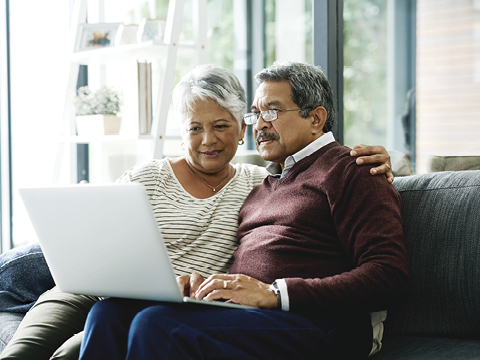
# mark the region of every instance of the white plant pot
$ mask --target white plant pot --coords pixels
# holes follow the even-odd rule
[[[78,136],[92,136],[111,135],[115,135],[119,134],[120,127],[121,123],[121,118],[114,115],[86,115],[84,116],[76,116],[76,124],[77,132]]]

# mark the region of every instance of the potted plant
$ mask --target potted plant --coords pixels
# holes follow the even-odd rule
[[[79,136],[98,135],[111,135],[118,134],[120,129],[121,118],[117,116],[120,110],[120,97],[118,91],[108,87],[102,87],[94,92],[89,89],[87,85],[79,88],[76,96],[74,100],[74,104],[76,109],[76,120],[77,132]]]

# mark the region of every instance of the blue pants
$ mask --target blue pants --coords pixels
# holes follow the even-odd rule
[[[367,357],[372,345],[372,331],[369,315],[334,323],[320,320],[313,320],[294,313],[272,310],[243,310],[192,304],[171,304],[111,298],[95,304],[88,316],[80,356],[80,360],[97,359],[135,359],[139,360],[158,359],[307,359],[361,359]]]

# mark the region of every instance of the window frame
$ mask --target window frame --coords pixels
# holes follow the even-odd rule
[[[0,199],[1,203],[0,212],[0,253],[7,251],[13,247],[12,226],[12,209],[13,205],[12,200],[12,190],[11,135],[11,118],[10,67],[10,41],[9,4],[9,0],[0,0],[0,24],[4,24],[0,29],[0,128]]]
[[[389,45],[387,58],[387,148],[395,149],[407,155],[414,172],[416,171],[416,112],[415,108],[416,102],[415,92],[416,84],[416,16],[417,0],[395,0],[387,2],[387,20],[388,24],[387,39]]]
[[[312,13],[313,17],[313,59],[314,65],[319,65],[328,78],[334,94],[336,115],[336,122],[332,131],[336,140],[342,145],[344,141],[343,78],[343,69],[344,65],[343,56],[343,1],[331,0],[312,0],[313,4],[313,9]]]

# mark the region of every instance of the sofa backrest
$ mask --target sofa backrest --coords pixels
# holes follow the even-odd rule
[[[394,183],[401,196],[402,208],[402,218],[410,272],[411,290],[408,302],[402,308],[389,310],[385,328],[385,334],[430,335],[480,339],[480,171],[459,171],[434,173],[397,178]]]

